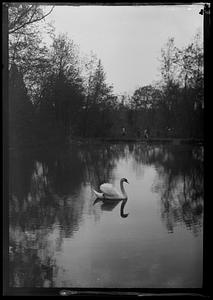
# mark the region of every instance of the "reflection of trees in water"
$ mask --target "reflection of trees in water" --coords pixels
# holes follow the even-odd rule
[[[126,148],[124,144],[101,144],[97,145],[91,145],[87,149],[84,149],[84,155],[83,155],[86,167],[87,179],[94,188],[98,189],[101,184],[113,180],[113,171],[115,167],[117,162],[121,157],[125,157],[125,152]]]
[[[56,226],[60,227],[59,234],[55,247],[59,250],[62,246],[63,238],[72,236],[73,232],[78,230],[79,225],[82,221],[85,202],[90,200],[88,195],[85,196],[82,191],[82,186],[84,187],[89,183],[94,186],[98,186],[102,182],[110,179],[117,160],[120,154],[124,155],[123,147],[112,145],[98,145],[94,147],[81,147],[73,146],[69,148],[61,149],[52,149],[30,152],[23,151],[21,156],[11,152],[10,159],[10,242],[11,249],[10,262],[10,280],[11,286],[32,286],[36,287],[46,285],[53,286],[53,275],[56,268],[53,256],[54,251],[50,251],[42,256],[38,249],[51,249],[52,244],[47,244],[47,236],[51,234]]]
[[[132,157],[133,157],[132,166],[133,169],[136,175],[136,176],[140,178],[144,176],[144,171],[145,173],[146,166],[152,164],[151,157],[155,154],[155,150],[157,153],[157,148],[147,144],[142,143],[140,143],[135,144],[129,144],[129,152]]]
[[[161,212],[162,218],[166,223],[168,231],[172,232],[176,223],[184,223],[186,227],[194,231],[195,234],[202,224],[203,210],[203,163],[202,148],[198,147],[192,148],[193,147],[184,146],[176,147],[170,146],[165,148],[157,159],[158,163],[157,170],[158,174],[157,185],[155,185],[155,190],[161,194]]]
[[[33,159],[32,154],[19,151],[15,151],[17,152],[11,152],[10,154],[9,169],[9,191],[17,197],[20,201],[26,197],[30,191],[31,176],[32,176],[34,160]]]
[[[186,227],[192,230],[196,234],[202,224],[203,210],[203,147],[198,146],[178,145],[180,146],[167,145],[138,144],[129,144],[129,151],[134,158],[133,167],[137,174],[138,164],[142,167],[145,165],[153,165],[155,168],[158,174],[153,185],[153,190],[161,195],[161,215],[166,224],[168,231],[172,232],[176,224],[181,222],[185,224]]]
[[[51,252],[51,242],[47,238],[49,230],[45,229],[32,231],[33,230],[27,230],[23,231],[22,228],[17,226],[16,228],[10,228],[10,263],[9,267],[10,273],[9,283],[11,287],[54,287],[54,275],[57,271],[57,267],[55,261]]]
[[[129,159],[131,156],[138,166],[153,165],[157,171],[158,176],[152,188],[161,195],[161,215],[169,231],[173,231],[175,224],[181,222],[196,233],[202,221],[203,209],[203,151],[201,147],[176,146],[140,144],[102,144],[92,145],[72,146],[59,149],[50,148],[32,152],[24,150],[18,154],[10,153],[10,242],[11,248],[10,263],[10,282],[12,286],[54,286],[54,275],[57,271],[53,255],[55,250],[60,251],[64,237],[70,237],[79,227],[83,219],[84,208],[88,206],[92,213],[96,214],[101,212],[92,209],[92,203],[86,190],[89,185],[96,188],[105,181],[113,181],[113,171],[119,159]],[[55,233],[55,227],[59,228],[57,239],[54,235],[55,245],[47,237]]]

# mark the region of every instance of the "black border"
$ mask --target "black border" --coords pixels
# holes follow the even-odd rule
[[[210,204],[209,202],[211,199],[206,200],[204,196],[204,233],[203,256],[203,288],[125,288],[118,288],[114,289],[110,288],[79,288],[75,287],[67,288],[9,288],[9,273],[8,269],[9,263],[8,248],[9,242],[9,218],[8,214],[9,210],[8,201],[9,190],[8,183],[8,148],[8,100],[8,29],[7,2],[2,3],[2,48],[3,52],[2,57],[2,73],[3,77],[2,84],[2,93],[3,99],[2,103],[3,131],[3,208],[3,217],[2,215],[3,224],[3,296],[86,296],[109,296],[126,297],[131,296],[135,297],[140,296],[163,296],[193,297],[201,298],[199,297],[209,298],[211,294],[211,284],[210,280],[212,275],[209,271],[210,246],[210,236],[207,228],[210,228],[209,214]],[[203,17],[204,39],[204,82],[205,104],[204,112],[205,118],[204,127],[206,130],[206,114],[210,100],[209,94],[210,90],[210,66],[209,61],[212,50],[210,42],[211,27],[210,20],[211,16],[209,12],[208,6],[211,2],[207,2],[207,6],[202,2],[164,2],[136,2],[130,3],[122,1],[113,3],[109,2],[89,3],[85,2],[39,2],[36,4],[57,5],[114,5],[118,6],[143,5],[177,5],[202,4],[200,13]],[[206,144],[208,137],[205,136],[204,140],[205,150],[204,170],[206,170],[206,158],[208,155],[208,148]],[[206,192],[208,181],[208,177],[205,177],[204,184]]]

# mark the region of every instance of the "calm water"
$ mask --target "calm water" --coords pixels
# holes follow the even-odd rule
[[[203,247],[203,152],[202,146],[164,145],[138,144],[81,145],[56,149],[50,148],[37,151],[18,151],[10,153],[10,286],[15,287],[75,287],[146,288],[177,287],[196,288],[202,287]],[[101,202],[94,203],[95,199],[92,188],[99,190],[99,185],[104,182],[110,182],[119,188],[120,177],[126,177],[130,184],[125,185],[128,201],[108,205]]]

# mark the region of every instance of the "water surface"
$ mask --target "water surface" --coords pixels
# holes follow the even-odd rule
[[[141,143],[131,144],[97,144],[43,149],[31,151],[18,150],[10,152],[10,287],[86,287],[97,288],[101,287],[116,288],[202,288],[203,248],[203,147],[184,145],[149,145]],[[92,188],[98,190],[101,183],[110,182],[119,188],[119,182],[121,177],[126,177],[130,184],[125,186],[128,197],[127,201],[107,204],[102,202],[96,202]]]

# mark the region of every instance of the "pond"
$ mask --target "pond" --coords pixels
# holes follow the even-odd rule
[[[10,152],[10,226],[9,237],[10,243],[9,254],[10,262],[9,271],[11,287],[67,287],[106,288],[202,288],[203,264],[203,146],[135,143],[117,143],[96,144],[83,144],[57,148],[51,147],[44,149],[29,151],[20,150]],[[93,189],[99,191],[100,184],[108,181],[118,188],[121,177],[127,178],[129,182],[125,187],[128,200],[108,204],[96,200]]]

